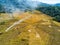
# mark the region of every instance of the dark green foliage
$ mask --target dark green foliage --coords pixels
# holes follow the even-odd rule
[[[0,23],[0,25],[4,25],[5,23],[5,21],[4,21]]]
[[[29,41],[26,39],[21,39],[21,41]]]
[[[56,16],[55,16],[53,20],[57,21],[57,19],[59,23],[60,21],[60,16],[58,15]]]
[[[43,7],[39,7],[35,9],[42,12],[43,12],[43,13],[48,15],[55,18],[53,19],[59,22],[60,22],[60,7],[56,6],[51,6],[45,7],[47,6]]]
[[[4,6],[0,4],[0,13],[5,13],[5,11]]]
[[[0,36],[1,35],[4,33],[0,32]]]

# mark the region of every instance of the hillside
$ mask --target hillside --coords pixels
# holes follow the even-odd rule
[[[60,6],[54,6],[50,5],[52,6],[43,6],[41,7],[39,6],[35,9],[42,12],[43,12],[43,13],[48,15],[54,18],[52,19],[59,22],[60,22]]]
[[[59,27],[60,23],[53,21],[51,17],[47,15],[37,11],[34,11],[34,13],[28,12],[26,12],[22,14],[16,16],[15,14],[14,17],[15,15],[15,19],[7,21],[8,22],[4,22],[6,23],[1,25],[0,23],[0,45],[60,45],[60,25]],[[15,22],[29,15],[30,15],[32,16],[26,20],[25,20],[19,24],[13,27],[7,32],[4,31]],[[16,21],[16,19],[17,19],[17,20]]]
[[[0,12],[6,12],[10,13],[15,11],[18,10],[24,11],[27,10],[34,10],[40,2],[33,1],[25,0],[2,0],[4,1],[0,0]]]

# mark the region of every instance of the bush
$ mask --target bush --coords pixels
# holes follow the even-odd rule
[[[5,21],[4,21],[0,23],[0,25],[4,25],[5,23]]]

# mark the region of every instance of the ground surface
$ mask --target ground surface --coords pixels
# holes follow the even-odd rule
[[[0,26],[0,45],[60,45],[60,23],[53,21],[52,18],[42,13],[37,12],[33,13],[31,13],[27,12],[29,13],[24,13],[19,16],[20,15],[16,16],[16,18],[11,20],[5,21],[3,22],[5,23],[1,22],[3,23],[0,22],[1,23]],[[19,20],[20,19],[24,18],[24,17],[28,15],[32,15],[30,18],[17,25],[12,28],[7,32],[4,31],[15,22]],[[2,33],[1,34],[1,32],[2,32]]]

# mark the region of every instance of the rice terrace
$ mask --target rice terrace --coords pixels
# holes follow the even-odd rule
[[[54,1],[52,0],[48,3],[47,1],[49,1],[49,0],[45,0],[45,3],[44,0],[40,1],[42,0],[2,0],[4,1],[0,0],[0,45],[60,45],[60,4],[59,0],[55,1],[57,0]],[[51,2],[53,1],[53,3]]]

